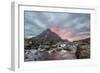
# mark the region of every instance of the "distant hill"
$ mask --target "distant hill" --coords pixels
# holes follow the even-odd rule
[[[90,44],[90,38],[85,38],[87,39],[83,39],[75,41],[73,42],[76,42],[80,44],[82,43],[85,44]]]

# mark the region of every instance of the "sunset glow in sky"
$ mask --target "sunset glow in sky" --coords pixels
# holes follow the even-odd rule
[[[90,37],[90,14],[77,13],[73,13],[57,12],[41,12],[37,11],[39,12],[35,11],[25,11],[24,14],[24,26],[25,24],[24,29],[25,33],[24,34],[25,38],[35,37],[36,36],[43,32],[44,30],[49,29],[53,32],[60,36],[63,39],[67,39],[71,41],[76,40],[82,39]]]

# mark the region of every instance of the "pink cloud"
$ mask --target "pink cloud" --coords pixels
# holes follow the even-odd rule
[[[88,36],[84,34],[85,35],[80,35],[78,36],[73,33],[69,31],[67,31],[63,28],[57,28],[57,26],[53,25],[50,29],[51,31],[55,33],[61,37],[61,39],[66,40],[73,41],[83,39],[89,37],[89,34]]]

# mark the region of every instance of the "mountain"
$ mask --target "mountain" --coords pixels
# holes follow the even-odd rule
[[[48,29],[44,31],[39,35],[35,37],[38,38],[49,40],[62,40],[57,34],[53,32],[49,29]]]
[[[88,38],[75,41],[74,42],[81,44],[90,44],[90,37],[88,37]]]
[[[62,40],[59,35],[58,35],[50,30],[51,29],[47,29],[40,34],[35,37],[31,38],[31,39],[35,40],[33,39],[38,39],[44,41],[42,40],[49,41],[67,41],[68,43],[68,40]]]

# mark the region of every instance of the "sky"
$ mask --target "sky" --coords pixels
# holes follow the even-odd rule
[[[24,11],[24,34],[25,38],[29,38],[34,37],[38,35],[44,31],[44,30],[49,29],[53,32],[54,32],[59,35],[62,39],[66,39],[72,41],[86,38],[90,37],[90,14],[84,13],[75,13],[59,12],[51,12],[35,11]]]

